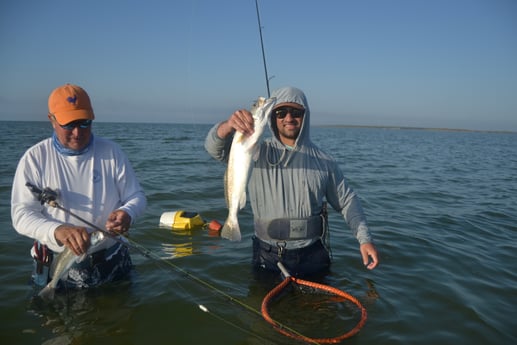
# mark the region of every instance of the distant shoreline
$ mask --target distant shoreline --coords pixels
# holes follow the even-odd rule
[[[469,132],[490,133],[513,134],[517,134],[517,131],[505,130],[482,130],[470,129],[450,128],[428,127],[399,126],[386,126],[380,125],[376,126],[372,125],[356,125],[334,124],[312,124],[311,127],[330,128],[356,128],[377,129],[400,130],[414,130],[437,131],[460,132]],[[177,124],[208,125],[212,126],[214,123],[191,123],[177,122],[179,123],[171,122],[139,122],[129,121],[124,123],[159,124]],[[48,122],[48,120],[21,120],[1,119],[0,122]],[[96,123],[119,123],[117,122],[97,120]]]
[[[460,132],[471,132],[492,133],[517,134],[517,132],[513,131],[495,130],[475,130],[467,129],[445,128],[422,127],[400,126],[384,126],[362,125],[339,125],[312,125],[312,127],[316,127],[327,128],[331,127],[334,128],[355,128],[378,129],[401,130],[414,130],[437,131]]]

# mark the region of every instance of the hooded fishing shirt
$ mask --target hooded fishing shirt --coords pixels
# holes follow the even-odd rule
[[[302,126],[294,147],[288,147],[281,142],[276,133],[276,120],[269,114],[269,126],[273,136],[261,142],[258,155],[255,160],[248,185],[249,198],[254,216],[255,234],[259,239],[274,246],[278,245],[278,239],[273,238],[261,228],[263,224],[287,224],[284,219],[302,222],[320,216],[325,201],[341,214],[360,244],[368,243],[372,241],[363,210],[358,197],[346,181],[343,174],[336,161],[316,146],[310,139],[310,110],[305,95],[301,90],[289,86],[275,91],[270,97],[276,97],[276,104],[292,102],[302,105],[305,109]],[[232,136],[222,139],[217,136],[218,123],[209,132],[205,141],[205,149],[215,159],[227,162],[231,148]],[[286,238],[279,235],[286,244],[286,248],[301,248],[309,245],[325,235],[312,233],[312,238],[308,238],[302,234],[298,239],[292,232]],[[276,235],[283,230],[277,228]]]
[[[27,150],[19,161],[13,182],[11,202],[11,213],[13,225],[17,232],[45,244],[54,252],[61,252],[65,247],[58,244],[54,236],[54,229],[63,224],[70,224],[87,227],[90,232],[94,230],[62,210],[40,203],[25,184],[28,182],[42,189],[47,187],[57,192],[58,196],[56,200],[61,207],[103,229],[110,213],[117,209],[126,211],[131,217],[132,223],[146,208],[146,198],[130,163],[118,144],[106,139],[94,136],[88,150],[84,153],[73,155],[63,153],[53,142],[53,138],[45,139]]]

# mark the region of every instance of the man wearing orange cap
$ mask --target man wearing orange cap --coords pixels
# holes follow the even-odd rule
[[[38,285],[45,285],[53,275],[48,269],[53,253],[60,253],[67,247],[77,255],[85,254],[90,244],[90,235],[94,230],[69,215],[74,214],[102,229],[125,234],[138,216],[142,214],[146,206],[146,198],[127,157],[115,142],[92,135],[92,122],[95,117],[88,94],[79,86],[66,84],[57,88],[50,94],[48,102],[49,111],[48,117],[54,130],[52,137],[45,139],[27,150],[18,164],[12,187],[11,214],[14,228],[19,233],[35,240],[31,253],[35,260],[34,282]],[[63,280],[66,286],[77,287],[95,286],[126,275],[132,266],[128,248],[117,241],[112,246],[100,252],[89,254],[89,258],[73,266]],[[26,185],[28,183],[41,189],[46,188],[56,191],[57,202],[71,213],[43,205]]]

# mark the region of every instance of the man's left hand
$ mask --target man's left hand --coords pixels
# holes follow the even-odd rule
[[[121,210],[114,210],[109,216],[105,226],[108,231],[112,232],[116,232],[122,234],[128,231],[131,223],[131,217],[125,211]]]
[[[365,267],[371,270],[375,268],[378,264],[379,260],[378,259],[378,253],[373,243],[365,243],[360,245],[360,250]]]

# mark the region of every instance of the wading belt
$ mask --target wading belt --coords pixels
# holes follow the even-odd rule
[[[257,235],[261,240],[269,242],[282,241],[305,240],[313,239],[322,237],[323,233],[323,224],[322,217],[319,215],[303,219],[281,218],[264,220],[260,219],[255,219],[255,231]]]
[[[315,240],[320,239],[330,254],[328,239],[328,219],[327,204],[325,201],[322,206],[322,212],[318,215],[303,219],[287,218],[265,219],[255,219],[254,223],[256,236],[263,242],[271,244],[276,243],[279,257],[281,258],[289,246],[286,244],[291,241],[306,241],[313,244]]]

